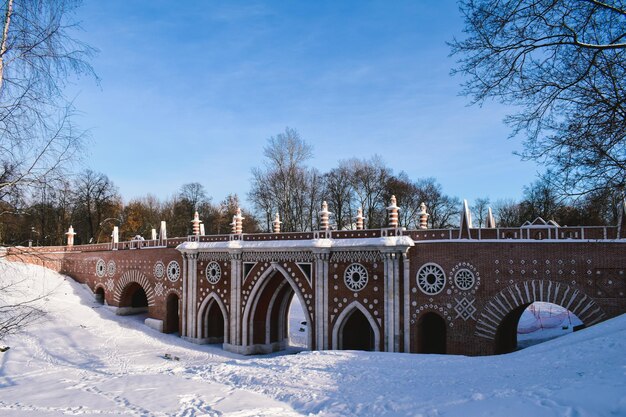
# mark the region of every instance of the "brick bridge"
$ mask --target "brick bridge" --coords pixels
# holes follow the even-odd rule
[[[626,224],[610,227],[563,227],[539,219],[518,228],[496,228],[491,217],[486,228],[473,228],[466,204],[462,212],[460,228],[440,230],[425,229],[407,230],[397,227],[397,206],[389,206],[389,228],[365,230],[357,219],[357,230],[333,231],[328,226],[328,210],[321,211],[320,231],[281,234],[278,222],[274,233],[246,234],[241,230],[241,217],[235,219],[231,235],[202,236],[196,217],[192,237],[167,239],[164,223],[158,238],[153,230],[153,239],[117,242],[115,231],[113,243],[74,246],[70,229],[68,247],[11,248],[9,258],[37,262],[68,275],[88,286],[99,300],[116,307],[119,314],[148,313],[146,324],[163,332],[178,332],[185,339],[195,343],[223,343],[224,349],[245,354],[263,353],[283,349],[288,342],[288,312],[293,296],[298,298],[306,316],[310,350],[335,349],[357,349],[396,352],[427,352],[481,355],[515,350],[517,322],[523,310],[534,301],[550,302],[567,308],[588,326],[626,312],[626,239],[620,238]]]

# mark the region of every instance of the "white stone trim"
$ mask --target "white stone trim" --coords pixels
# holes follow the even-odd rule
[[[339,346],[343,344],[343,340],[339,340],[342,338],[341,331],[346,320],[352,313],[354,309],[358,309],[365,315],[374,333],[374,351],[380,351],[380,330],[378,324],[367,310],[360,302],[355,300],[347,306],[344,309],[338,316],[332,331],[332,349],[338,350]]]
[[[403,255],[404,272],[403,276],[404,284],[404,310],[403,314],[404,334],[404,352],[406,353],[410,352],[410,279],[411,281],[410,272],[410,258],[408,257],[408,253],[404,253]]]

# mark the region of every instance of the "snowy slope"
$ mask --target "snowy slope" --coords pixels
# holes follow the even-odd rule
[[[105,307],[94,304],[90,292],[71,280],[35,266],[0,263],[0,279],[27,277],[31,282],[20,297],[54,289],[46,305],[49,313],[45,320],[31,327],[24,333],[4,341],[12,349],[0,355],[0,416],[87,414],[115,415],[244,416],[280,416],[303,415],[344,416],[626,416],[626,316],[509,355],[473,358],[458,356],[420,355],[353,352],[306,352],[295,355],[273,355],[261,357],[244,357],[226,353],[216,346],[197,346],[186,343],[174,336],[159,334],[144,326],[137,318],[116,316]],[[179,357],[179,361],[162,359],[164,352]]]

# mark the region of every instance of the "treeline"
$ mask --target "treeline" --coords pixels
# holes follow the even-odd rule
[[[113,226],[119,226],[120,240],[131,240],[137,235],[149,240],[153,227],[158,233],[161,220],[167,221],[168,237],[191,235],[191,220],[195,211],[199,212],[207,234],[222,234],[230,232],[230,224],[240,203],[236,194],[230,195],[222,202],[214,204],[201,183],[184,184],[175,195],[163,201],[151,194],[124,202],[113,182],[104,174],[85,169],[71,181],[60,179],[44,183],[35,188],[29,187],[30,195],[22,195],[17,190],[11,196],[0,201],[0,243],[7,245],[26,245],[31,239],[34,245],[64,245],[67,227],[72,224],[76,232],[75,243],[80,244],[110,242]],[[259,231],[254,216],[245,213],[244,230],[252,232]]]
[[[367,159],[351,159],[339,162],[338,166],[323,174],[306,163],[312,156],[312,147],[300,137],[296,130],[287,128],[285,132],[269,139],[264,151],[265,167],[254,169],[251,187],[248,199],[261,221],[264,230],[270,230],[275,213],[280,213],[283,231],[304,231],[316,229],[321,202],[326,200],[335,228],[340,229],[355,228],[357,209],[362,208],[365,228],[377,228],[386,226],[386,209],[393,194],[401,206],[399,223],[408,228],[417,227],[419,223],[419,206],[424,201],[430,214],[428,226],[436,228],[451,227],[456,223],[461,200],[444,194],[441,186],[432,177],[412,181],[403,171],[396,175],[377,155]]]
[[[420,203],[425,203],[429,215],[428,228],[443,228],[458,227],[462,202],[458,197],[445,194],[440,184],[433,178],[410,179],[404,171],[397,174],[377,156],[366,159],[350,159],[339,162],[338,166],[325,173],[307,165],[313,154],[311,146],[303,140],[296,130],[287,128],[285,132],[269,139],[264,151],[265,163],[263,167],[254,169],[249,200],[261,222],[263,229],[269,231],[276,212],[281,213],[282,231],[302,231],[316,229],[321,200],[327,202],[330,210],[334,215],[334,226],[338,229],[351,229],[355,227],[358,208],[362,208],[366,228],[386,227],[386,210],[392,195],[396,196],[400,208],[399,224],[408,229],[419,228]],[[548,173],[545,177],[526,187],[521,201],[507,200],[490,201],[488,197],[475,199],[471,206],[474,227],[485,227],[488,209],[491,205],[499,226],[519,226],[528,220],[532,221],[537,217],[555,221],[563,225],[599,225],[616,224],[617,212],[617,196],[606,192],[589,193],[584,199],[564,198],[550,182]]]
[[[324,173],[307,164],[313,154],[311,146],[302,139],[296,130],[288,128],[282,133],[269,139],[264,151],[264,166],[252,169],[252,180],[248,200],[253,210],[243,209],[245,233],[272,231],[275,213],[280,213],[282,231],[307,231],[317,229],[322,200],[327,201],[333,229],[354,229],[356,223],[357,209],[362,208],[365,228],[378,228],[387,226],[386,208],[394,194],[400,207],[399,224],[408,229],[418,228],[421,202],[427,206],[429,228],[443,228],[458,227],[462,202],[458,197],[445,194],[440,184],[433,178],[410,179],[404,171],[397,174],[377,155],[367,159],[351,159],[340,161],[336,167]],[[158,231],[161,220],[167,221],[168,237],[191,235],[191,220],[196,209],[204,225],[206,234],[230,234],[232,218],[242,203],[236,194],[227,196],[222,202],[214,203],[201,184],[196,182],[183,185],[177,193],[163,201],[151,194],[124,202],[113,182],[104,174],[85,169],[71,180],[61,176],[24,189],[12,187],[11,192],[0,195],[0,243],[7,245],[25,245],[30,240],[39,245],[63,245],[68,225],[74,225],[76,244],[109,242],[113,226],[119,226],[121,240],[129,240],[139,235],[149,240],[152,228]],[[499,227],[515,227],[539,217],[565,225],[613,225],[617,223],[618,196],[604,191],[591,193],[577,200],[563,198],[546,177],[526,186],[521,201],[478,198],[470,204],[474,227],[485,227],[488,210],[491,206]]]

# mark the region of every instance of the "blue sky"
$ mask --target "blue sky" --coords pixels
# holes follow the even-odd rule
[[[85,1],[77,16],[83,28],[78,37],[100,50],[92,64],[101,80],[99,86],[91,79],[80,79],[68,90],[81,114],[78,123],[92,132],[85,165],[105,173],[116,183],[125,200],[151,193],[163,198],[173,195],[183,183],[201,182],[216,202],[233,192],[246,199],[251,168],[263,164],[262,151],[267,138],[283,131],[286,126],[294,128],[315,148],[311,165],[325,171],[337,165],[338,160],[379,154],[395,172],[404,171],[412,178],[435,177],[447,193],[472,200],[477,197],[520,198],[523,186],[534,180],[538,166],[511,154],[522,147],[520,141],[506,139],[510,131],[501,121],[509,109],[493,103],[468,107],[469,99],[459,96],[461,78],[449,76],[454,61],[445,42],[462,35],[462,19],[454,1],[265,1]]]

